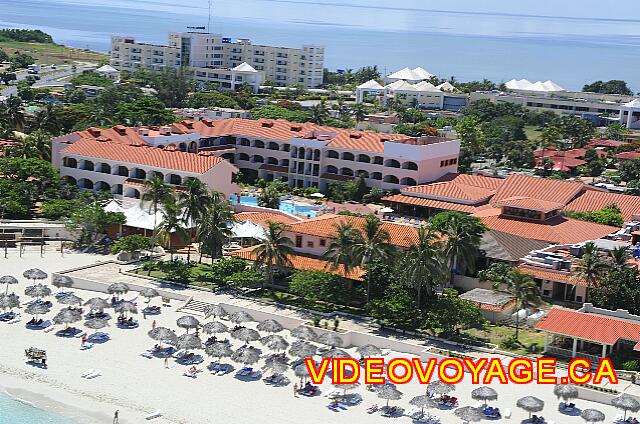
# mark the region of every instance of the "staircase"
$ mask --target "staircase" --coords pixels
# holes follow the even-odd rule
[[[212,304],[191,298],[183,307],[180,308],[180,312],[185,312],[197,314],[204,315],[206,308],[212,305]]]

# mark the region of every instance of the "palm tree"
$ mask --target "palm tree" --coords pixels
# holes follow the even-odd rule
[[[270,184],[262,190],[258,197],[258,202],[259,206],[274,209],[279,209],[280,205],[280,198],[282,194],[274,183]]]
[[[51,135],[43,130],[36,130],[22,140],[19,148],[20,154],[24,159],[34,157],[46,161],[51,161]]]
[[[273,284],[274,276],[274,265],[280,268],[292,266],[289,257],[293,252],[292,247],[292,241],[287,237],[282,234],[284,229],[284,224],[275,222],[268,221],[264,240],[254,250],[256,257],[255,265],[261,264],[265,267],[266,279],[269,284]],[[261,287],[264,291],[264,282]]]
[[[380,220],[372,215],[365,217],[365,222],[361,231],[359,231],[353,247],[354,256],[354,261],[364,268],[378,260],[385,261],[391,258],[394,252],[395,248],[390,242],[390,236],[387,230],[383,228]],[[370,272],[367,272],[367,302],[369,302],[371,294],[371,277]]]
[[[166,245],[170,253],[170,260],[173,261],[172,238],[172,234],[185,241],[188,237],[187,230],[181,217],[181,210],[173,195],[165,199],[162,203],[163,215],[163,219],[156,229],[157,234],[163,245]]]
[[[310,110],[311,116],[311,122],[319,125],[323,125],[325,123],[328,116],[329,115],[324,100],[321,100],[319,104],[312,106]]]
[[[467,216],[463,214],[454,212],[447,212],[435,216],[434,218],[438,224],[434,228],[446,237],[446,245],[445,250],[448,260],[450,275],[450,284],[453,284],[454,272],[456,270],[461,273],[472,272],[475,270],[475,265],[483,232],[485,228],[476,218]],[[440,215],[447,219],[436,219]]]
[[[609,266],[601,255],[596,245],[592,242],[587,242],[584,246],[582,257],[576,261],[576,268],[579,276],[584,279],[589,287],[596,287],[608,272]]]
[[[361,122],[362,120],[363,122],[366,117],[366,108],[363,104],[359,103],[352,106],[352,108],[353,114],[356,120],[356,122]]]
[[[144,202],[149,202],[149,212],[154,214],[154,228],[151,243],[152,252],[155,245],[157,230],[157,220],[156,218],[159,206],[161,204],[171,197],[173,199],[173,190],[170,185],[166,183],[160,178],[157,177],[150,180],[145,181],[144,186],[144,192],[141,197],[141,205],[144,205]]]
[[[443,253],[445,247],[438,234],[431,229],[418,228],[418,241],[410,247],[405,256],[404,269],[406,276],[405,282],[417,290],[417,304],[420,309],[422,305],[421,293],[424,287],[428,298],[433,298],[434,294],[434,288],[440,286],[444,285],[448,278],[448,271],[446,259]]]
[[[341,264],[343,266],[345,277],[348,275],[354,264],[354,248],[355,242],[359,235],[352,223],[343,223],[335,226],[336,235],[331,238],[327,249],[322,257],[327,260],[328,267],[332,270],[337,270]]]
[[[42,109],[38,111],[35,115],[35,124],[38,129],[54,134],[60,134],[61,124],[58,118],[60,114],[61,107],[56,106],[52,103],[47,103],[47,105]]]
[[[233,210],[231,206],[222,193],[213,191],[211,194],[209,203],[203,215],[202,215],[196,236],[201,245],[200,249],[201,253],[199,262],[201,262],[202,256],[202,251],[208,251],[212,259],[222,257],[222,248],[226,241],[232,236],[232,232],[228,225],[234,219]]]
[[[23,131],[25,124],[25,119],[22,101],[20,98],[12,95],[10,95],[8,99],[5,101],[4,114],[6,114],[7,119],[16,131]]]
[[[627,261],[631,258],[627,250],[626,246],[621,246],[616,248],[615,248],[609,252],[609,258],[612,264],[613,268],[620,270],[628,266],[629,266]]]
[[[518,339],[519,323],[519,311],[522,309],[539,305],[541,301],[538,288],[532,277],[514,269],[501,281],[494,282],[494,289],[506,292],[512,296],[516,302],[517,307],[516,320],[516,327],[515,338]]]
[[[184,212],[183,218],[187,227],[193,226],[197,234],[199,224],[201,219],[204,215],[211,200],[207,186],[200,180],[193,177],[189,177],[183,183],[185,190],[178,193],[178,202],[179,206]],[[190,255],[192,240],[192,234],[189,230],[189,248],[187,254],[187,262],[190,263]]]

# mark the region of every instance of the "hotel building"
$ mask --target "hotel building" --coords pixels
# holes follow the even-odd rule
[[[110,65],[121,71],[134,71],[139,68],[151,71],[161,71],[167,68],[185,67],[194,72],[194,78],[200,82],[220,82],[221,77],[240,77],[244,79],[246,75],[239,74],[234,76],[227,72],[245,64],[258,73],[259,84],[269,79],[278,86],[289,86],[301,84],[309,88],[319,87],[323,83],[324,47],[312,45],[305,45],[301,48],[295,48],[255,45],[248,39],[234,39],[215,34],[187,32],[169,33],[169,45],[157,45],[141,43],[130,37],[112,36]]]

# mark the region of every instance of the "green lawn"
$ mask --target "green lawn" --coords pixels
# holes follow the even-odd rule
[[[334,311],[358,315],[363,315],[364,311],[360,308],[318,301],[310,305],[303,299],[293,294],[281,291],[268,291],[265,293],[258,291],[256,291],[249,294],[249,296],[259,299],[272,301],[291,306],[299,307],[325,313],[335,312]]]
[[[487,325],[484,330],[475,329],[471,329],[463,331],[465,335],[469,336],[472,340],[476,340],[497,345],[499,346],[502,341],[511,337],[515,334],[515,329],[507,326],[491,325]],[[529,347],[533,344],[536,344],[539,352],[543,348],[544,342],[544,336],[542,332],[531,329],[526,329],[520,328],[518,339],[520,343],[521,347],[509,350],[519,354],[531,354]]]
[[[531,126],[525,126],[524,130],[526,135],[528,139],[533,141],[538,139],[541,133],[541,131],[538,126],[534,126],[530,125]]]
[[[93,52],[88,50],[72,48],[57,44],[41,43],[32,43],[12,41],[1,41],[0,47],[10,55],[17,51],[30,55],[36,58],[38,63],[49,64],[67,64],[76,61],[82,61],[100,63],[98,62],[108,61],[109,57],[107,54]]]
[[[190,269],[190,276],[188,284],[199,287],[206,287],[215,289],[219,287],[210,281],[207,277],[210,270],[210,265],[198,264]],[[158,270],[153,270],[149,275],[149,272],[141,268],[137,268],[132,271],[134,273],[145,276],[161,279],[170,279],[165,272]]]

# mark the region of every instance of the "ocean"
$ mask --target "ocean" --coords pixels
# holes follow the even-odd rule
[[[79,424],[78,422],[34,407],[16,400],[4,394],[0,394],[0,424]]]
[[[213,5],[212,31],[231,37],[250,38],[254,43],[282,45],[296,47],[306,43],[326,46],[325,64],[330,69],[351,69],[376,64],[382,71],[391,72],[407,66],[420,66],[441,77],[465,80],[487,78],[499,83],[514,78],[526,78],[533,81],[551,79],[568,89],[580,89],[585,83],[597,80],[624,79],[636,92],[640,90],[640,1],[620,0],[609,6],[598,0],[521,0],[513,2],[502,0],[450,0],[446,2],[427,0],[214,0]],[[58,43],[108,52],[111,34],[134,36],[144,42],[166,44],[168,31],[186,31],[188,26],[206,26],[208,19],[208,0],[0,0],[0,26],[39,28],[53,35]]]

